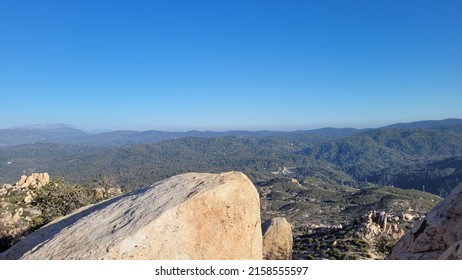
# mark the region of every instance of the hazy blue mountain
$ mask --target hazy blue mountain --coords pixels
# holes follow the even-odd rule
[[[120,146],[134,144],[146,144],[185,137],[203,137],[207,138],[222,137],[252,137],[256,138],[273,137],[290,137],[295,140],[308,142],[311,144],[331,140],[338,139],[366,131],[352,128],[325,128],[309,130],[289,131],[253,131],[239,130],[216,132],[218,131],[199,131],[173,132],[153,130],[142,131],[126,130],[122,130],[97,133],[89,133],[74,128],[70,125],[64,124],[37,124],[32,125],[6,129],[0,129],[0,147],[5,147],[23,144],[44,143],[81,144],[101,146]],[[403,123],[390,125],[382,128],[412,129],[419,128],[438,128],[443,129],[458,126],[462,130],[462,119],[447,119],[438,121],[424,121],[409,123]]]
[[[221,137],[247,137],[254,138],[277,137],[286,137],[288,136],[308,140],[319,141],[335,139],[356,133],[359,130],[346,128],[344,129],[330,128],[300,131],[251,131],[239,130],[218,132],[214,131],[200,131],[172,132],[152,130],[145,131],[121,130],[98,133],[89,133],[77,129],[55,125],[51,126],[45,125],[33,125],[19,128],[5,129],[0,129],[0,147],[5,147],[24,144],[43,143],[78,144],[82,144],[100,146],[120,146],[134,144],[145,144],[156,143],[161,141],[186,137],[220,138]]]
[[[75,139],[79,139],[84,138],[88,136],[88,134],[80,130],[71,128],[50,128],[46,129],[36,128],[31,129],[19,128],[13,129],[0,129],[0,147],[4,147],[24,144],[39,143],[66,143],[71,142]]]
[[[381,128],[390,128],[403,129],[424,128],[441,128],[455,126],[462,126],[462,119],[452,118],[448,119],[440,120],[431,120],[421,121],[406,123],[400,123],[389,125]]]

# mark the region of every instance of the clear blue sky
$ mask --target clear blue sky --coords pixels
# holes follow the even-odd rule
[[[82,129],[138,129],[183,130],[274,129],[289,130],[331,126],[371,127],[392,123],[429,119],[462,118],[462,1],[423,0],[345,1],[228,0],[192,1],[113,1],[44,1],[0,0],[0,128],[39,123],[68,123]]]

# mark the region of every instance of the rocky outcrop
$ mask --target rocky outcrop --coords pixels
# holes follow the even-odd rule
[[[19,191],[30,188],[33,189],[42,187],[50,182],[50,177],[48,173],[44,172],[45,173],[32,173],[30,176],[22,175],[18,181],[12,185],[10,184],[5,184],[1,186],[0,187],[0,196],[4,196],[8,194],[8,192],[14,192]]]
[[[293,238],[292,233],[292,227],[288,221],[285,218],[280,217],[274,218],[267,221],[262,225],[263,239],[263,258],[267,260],[287,260],[292,259]]]
[[[0,252],[5,250],[20,239],[25,233],[26,235],[29,230],[30,225],[33,218],[32,214],[37,213],[31,204],[34,200],[35,192],[50,182],[50,178],[48,173],[34,173],[29,176],[22,175],[16,183],[12,184],[5,184],[0,187]]]
[[[33,233],[1,255],[0,259],[262,259],[262,241],[259,198],[257,191],[249,179],[239,171],[220,174],[210,174],[190,173],[176,176],[153,185],[145,187],[125,195],[90,206],[54,222]]]
[[[388,258],[391,259],[462,259],[462,251],[461,247],[462,241],[462,184],[452,191],[450,195],[431,210],[425,218],[415,223],[411,231],[408,233],[396,244]]]
[[[27,176],[23,175],[15,185],[18,188],[30,187],[35,188],[39,188],[49,183],[50,182],[50,178],[49,174],[45,172],[46,173],[33,173],[29,176]]]
[[[386,212],[382,211],[372,211],[367,214],[364,218],[363,223],[359,226],[358,231],[363,238],[367,240],[374,240],[378,237],[383,236],[396,240],[400,238],[404,235],[404,230],[400,229],[396,223],[391,223],[392,219]]]

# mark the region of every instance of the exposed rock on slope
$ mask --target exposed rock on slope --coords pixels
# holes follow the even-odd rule
[[[8,191],[16,191],[27,188],[39,188],[49,183],[50,182],[50,178],[49,174],[45,172],[46,173],[32,173],[31,176],[22,175],[18,181],[14,184],[13,185],[7,184],[0,186],[0,190],[1,190],[0,194],[2,195],[6,195]]]
[[[31,206],[37,190],[41,188],[50,182],[49,174],[45,172],[46,173],[34,173],[29,176],[23,175],[15,184],[5,184],[0,186],[0,252],[4,251],[24,235],[28,230],[33,217],[41,214]]]
[[[359,227],[357,231],[361,236],[367,240],[373,240],[380,236],[386,236],[392,239],[397,240],[403,236],[404,230],[399,228],[396,223],[390,223],[389,220],[390,216],[386,212],[382,211],[380,212],[376,211],[372,211],[367,214],[363,223]]]
[[[179,175],[133,192],[86,208],[56,221],[33,233],[1,255],[0,259],[262,259],[262,239],[258,193],[249,179],[239,171],[219,174],[209,174],[191,173]]]
[[[18,186],[25,187],[27,186],[35,188],[37,187],[39,188],[45,185],[50,182],[50,178],[48,173],[44,172],[46,173],[32,173],[31,176],[24,176],[26,175],[21,176],[20,180],[15,184]]]
[[[48,173],[34,173],[30,176],[23,175],[15,184],[6,184],[0,187],[0,253],[3,252],[32,232],[53,220],[73,212],[78,208],[98,202],[122,194],[121,190],[116,183],[110,181],[106,178],[100,178],[84,184],[80,185],[65,182],[59,178],[51,181]]]
[[[286,219],[281,217],[277,217],[267,221],[262,225],[263,237],[263,258],[267,260],[285,260],[292,259],[293,238],[292,233],[292,227]]]
[[[396,244],[388,258],[391,259],[462,259],[462,250],[460,245],[462,244],[462,185],[460,185],[443,201],[433,208],[426,217],[415,224],[410,232],[408,233]]]

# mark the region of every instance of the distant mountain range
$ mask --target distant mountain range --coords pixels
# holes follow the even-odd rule
[[[358,133],[364,131],[364,129],[345,128],[326,128],[310,130],[288,131],[253,131],[239,130],[219,132],[213,131],[202,131],[172,132],[152,130],[144,131],[122,130],[98,133],[90,133],[74,128],[70,125],[64,124],[37,124],[27,126],[17,127],[6,129],[0,129],[0,147],[6,147],[24,144],[43,143],[80,144],[98,146],[120,146],[134,144],[143,144],[156,143],[161,141],[186,137],[202,137],[206,138],[227,137],[251,137],[256,138],[289,136],[298,137],[310,137],[314,140],[326,140],[340,138]],[[436,121],[423,121],[408,123],[402,123],[386,126],[381,128],[407,129],[416,128],[440,128],[458,126],[462,126],[462,119],[448,119]]]
[[[300,179],[311,177],[327,182],[361,188],[371,183],[383,186],[392,185],[406,189],[418,189],[444,196],[462,181],[462,119],[449,119],[440,121],[427,121],[404,124],[397,124],[375,129],[327,128],[313,130],[284,132],[277,131],[177,132],[149,131],[117,131],[93,134],[67,127],[45,129],[41,127],[32,129],[21,128],[0,130],[0,179],[0,183],[16,181],[19,175],[35,172],[48,172],[54,176],[60,176],[75,182],[82,182],[103,176],[112,176],[125,188],[134,188],[184,172],[219,172],[233,170],[243,171],[256,182],[276,176],[294,176]]]
[[[326,128],[313,130],[299,131],[251,131],[239,130],[219,132],[213,131],[200,131],[172,132],[152,130],[144,131],[121,130],[98,133],[90,133],[70,127],[44,128],[35,125],[30,127],[26,127],[6,129],[0,129],[0,147],[6,147],[24,144],[43,143],[78,144],[101,146],[120,146],[134,144],[143,144],[156,143],[161,141],[186,137],[201,137],[205,138],[228,137],[251,137],[258,138],[293,135],[309,134],[315,137],[341,137],[355,133],[360,130],[349,128],[342,129],[332,128]]]
[[[381,128],[388,128],[405,129],[426,128],[441,128],[454,126],[461,125],[462,123],[462,119],[452,118],[448,119],[440,120],[431,120],[421,121],[406,123],[398,123],[383,127]]]

